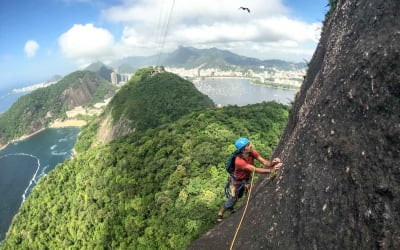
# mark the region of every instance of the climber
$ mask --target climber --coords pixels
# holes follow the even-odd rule
[[[245,190],[250,189],[251,177],[251,173],[254,172],[261,174],[273,173],[280,169],[283,164],[279,158],[274,158],[271,162],[265,159],[255,150],[253,150],[252,145],[247,138],[242,138],[236,139],[235,144],[236,150],[239,152],[238,157],[235,158],[235,169],[233,174],[229,177],[228,182],[225,188],[226,192],[225,192],[228,200],[223,203],[218,213],[217,218],[218,222],[222,221],[224,212],[227,210],[231,210],[233,213],[233,208],[237,200],[243,196]],[[254,159],[260,162],[263,166],[269,168],[258,168],[254,166]]]

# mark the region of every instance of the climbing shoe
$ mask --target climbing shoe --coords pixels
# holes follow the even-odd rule
[[[217,222],[221,222],[223,219],[223,215],[218,214],[217,217]]]

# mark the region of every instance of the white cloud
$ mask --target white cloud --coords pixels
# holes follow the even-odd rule
[[[114,48],[115,44],[113,35],[107,30],[102,28],[98,28],[91,24],[81,25],[76,23],[73,27],[59,37],[59,45],[64,56],[68,58],[74,59],[81,66],[99,60],[106,61],[113,58],[114,54]]]
[[[24,50],[26,55],[30,58],[34,57],[36,54],[36,53],[40,47],[38,43],[34,40],[29,40],[25,43]]]
[[[179,0],[174,1],[156,0],[140,0],[135,2],[126,1],[121,5],[104,10],[102,14],[105,19],[125,25],[124,31],[120,44],[120,49],[124,48],[144,54],[151,54],[155,46],[162,47],[167,51],[175,49],[180,45],[208,48],[215,47],[232,50],[233,52],[244,51],[251,55],[262,59],[271,58],[271,50],[285,52],[282,59],[290,59],[290,52],[296,60],[303,60],[298,56],[310,58],[313,52],[308,48],[310,43],[317,44],[322,23],[309,23],[289,17],[290,10],[284,5],[282,0],[272,0],[267,3],[263,0],[254,0],[247,3],[237,0],[195,0],[190,2]],[[243,4],[250,9],[251,13],[238,9]],[[279,56],[277,52],[273,56]]]
[[[283,0],[269,0],[267,5],[264,0],[254,0],[247,2],[239,0],[195,0],[191,1],[175,0],[123,0],[121,4],[105,9],[101,12],[102,20],[120,24],[122,32],[120,36],[115,38],[108,29],[96,27],[92,24],[81,25],[77,24],[60,37],[59,43],[64,55],[83,64],[98,60],[104,61],[124,57],[136,55],[153,55],[161,52],[168,52],[174,50],[180,45],[202,48],[216,47],[222,49],[226,49],[239,54],[264,59],[270,59],[274,58],[295,61],[310,59],[319,39],[322,23],[309,23],[289,17],[290,9],[284,5]],[[238,8],[243,6],[250,8],[251,14]]]

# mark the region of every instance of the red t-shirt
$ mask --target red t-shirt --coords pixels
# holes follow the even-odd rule
[[[235,169],[234,173],[235,177],[239,178],[240,179],[249,179],[251,175],[251,171],[248,170],[244,168],[247,164],[255,165],[254,164],[254,159],[259,157],[259,153],[255,150],[254,151],[253,149],[252,154],[247,161],[240,157],[236,157],[235,160]]]

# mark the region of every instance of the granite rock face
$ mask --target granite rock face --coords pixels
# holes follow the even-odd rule
[[[327,14],[319,44],[309,65],[307,75],[293,105],[287,126],[274,153],[286,163],[274,180],[261,176],[254,186],[246,214],[234,243],[234,249],[400,249],[400,0],[338,0],[335,8]],[[191,244],[190,249],[230,249],[244,207]]]

